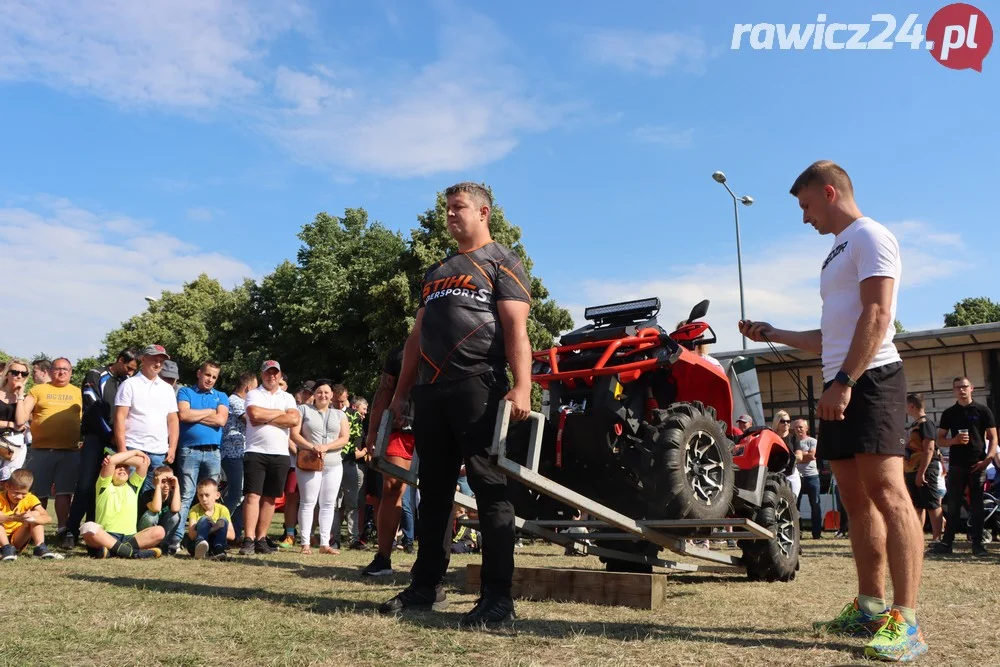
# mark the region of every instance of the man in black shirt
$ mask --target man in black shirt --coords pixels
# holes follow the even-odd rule
[[[934,542],[940,541],[942,530],[942,513],[940,501],[937,494],[939,476],[941,469],[941,451],[936,445],[936,425],[926,414],[924,400],[922,394],[909,394],[907,398],[907,414],[913,421],[908,429],[904,468],[904,478],[919,519],[919,525],[923,527],[925,510],[930,513]]]
[[[993,414],[989,408],[972,400],[974,387],[966,376],[954,378],[953,390],[957,398],[956,404],[945,410],[941,417],[937,437],[940,447],[950,447],[948,472],[946,477],[947,497],[947,524],[941,541],[932,548],[933,553],[952,553],[952,544],[959,521],[962,504],[967,487],[969,492],[969,530],[972,541],[972,551],[975,556],[984,556],[988,554],[982,544],[984,516],[983,493],[985,481],[985,470],[996,454],[998,445],[996,423]],[[990,449],[987,454],[987,441]]]
[[[105,455],[105,447],[112,447],[112,429],[115,400],[119,384],[136,373],[138,365],[139,353],[133,349],[126,349],[119,353],[114,363],[104,368],[92,369],[86,375],[82,385],[82,398],[83,404],[82,425],[83,443],[81,463],[81,471],[71,507],[62,547],[71,549],[79,538],[79,529],[85,515],[88,521],[93,521],[95,516],[95,487]]]
[[[505,476],[488,462],[498,405],[503,399],[512,402],[512,419],[523,420],[529,415],[531,350],[526,328],[532,293],[525,269],[517,254],[491,240],[489,225],[493,197],[479,184],[463,183],[446,189],[448,231],[458,243],[458,253],[447,256],[426,272],[415,323],[404,349],[404,359],[390,409],[400,415],[413,389],[415,447],[420,460],[420,499],[417,527],[419,548],[410,586],[380,607],[381,613],[395,613],[407,608],[444,609],[447,605],[441,585],[451,556],[448,541],[455,487],[463,458],[477,502],[482,536],[482,591],[474,608],[460,619],[464,627],[479,627],[510,622],[515,618],[511,589],[515,535],[514,512]],[[508,362],[514,375],[514,387],[509,390],[506,372]]]

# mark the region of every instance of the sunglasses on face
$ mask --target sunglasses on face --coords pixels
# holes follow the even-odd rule
[[[29,371],[21,371],[12,369],[8,371],[8,375],[12,375],[17,377],[21,377],[23,378],[29,375]]]
[[[790,419],[783,419],[779,420],[779,423],[784,424],[790,424]]]

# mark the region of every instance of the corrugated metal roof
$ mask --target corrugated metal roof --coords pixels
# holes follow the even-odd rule
[[[1000,323],[989,323],[984,324],[900,333],[895,336],[894,341],[901,354],[911,352],[937,350],[967,346],[1000,347]],[[786,346],[776,346],[777,354],[768,347],[762,347],[754,343],[757,347],[746,350],[711,353],[718,360],[731,359],[738,356],[753,357],[758,367],[770,364],[811,361],[819,361],[819,355],[794,349]]]

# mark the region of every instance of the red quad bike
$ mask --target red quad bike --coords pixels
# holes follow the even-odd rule
[[[561,336],[560,346],[533,353],[532,380],[542,386],[545,419],[538,473],[617,512],[639,520],[657,520],[672,537],[703,539],[711,534],[712,522],[732,518],[749,519],[774,534],[771,539],[740,539],[742,557],[738,559],[752,581],[788,581],[794,579],[799,563],[799,520],[796,499],[783,473],[793,460],[785,443],[774,431],[759,427],[735,436],[732,424],[733,400],[726,372],[694,351],[698,345],[716,343],[715,332],[703,321],[709,302],[700,302],[677,330],[668,334],[655,320],[661,304],[656,298],[589,308],[584,316],[593,323]],[[529,520],[568,519],[574,511],[554,498],[516,484],[516,515]],[[596,546],[655,558],[661,547],[641,538],[625,539],[602,532]],[[650,572],[653,566],[602,556],[608,570]],[[518,456],[517,431],[524,425],[510,425],[511,456]],[[690,519],[681,528],[669,529],[670,520]]]

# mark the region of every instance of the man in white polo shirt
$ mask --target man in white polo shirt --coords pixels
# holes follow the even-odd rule
[[[244,461],[244,522],[245,538],[239,553],[244,555],[273,553],[273,549],[267,544],[266,537],[274,512],[275,499],[282,494],[290,465],[289,454],[289,429],[299,423],[299,415],[294,397],[281,389],[281,367],[277,361],[267,360],[261,366],[261,386],[247,393],[245,400],[247,422]]]
[[[113,433],[117,451],[140,450],[150,457],[150,464],[141,492],[153,488],[153,478],[154,470],[165,463],[173,463],[177,448],[179,429],[178,408],[174,389],[159,377],[164,362],[170,358],[162,345],[150,345],[142,350],[141,366],[138,373],[121,383],[116,394]]]

